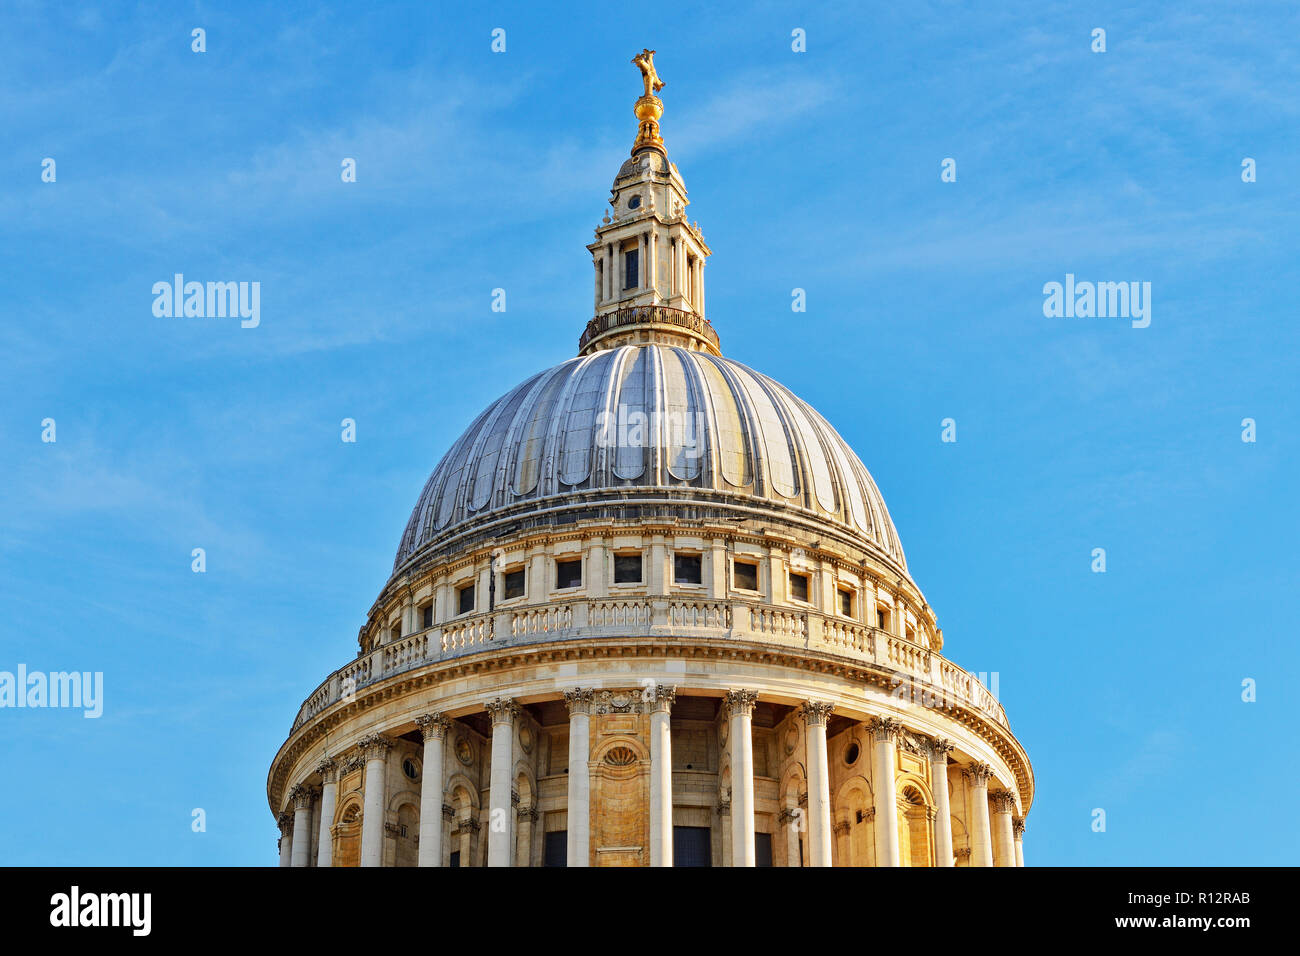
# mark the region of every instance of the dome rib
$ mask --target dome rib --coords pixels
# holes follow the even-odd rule
[[[622,493],[639,488],[679,488],[685,494],[735,495],[748,514],[766,498],[777,510],[793,509],[835,525],[907,570],[903,550],[879,490],[864,465],[824,417],[780,383],[730,359],[668,345],[642,344],[604,350],[570,360],[533,376],[503,395],[477,416],[429,476],[403,533],[394,564],[395,571],[420,551],[506,509],[527,515],[529,501],[549,511],[569,492]],[[591,495],[584,493],[582,506],[591,504]],[[641,435],[634,430],[641,415]]]

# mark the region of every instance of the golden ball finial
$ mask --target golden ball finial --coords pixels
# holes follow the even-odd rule
[[[655,94],[665,86],[664,82],[659,78],[653,62],[654,50],[644,49],[631,62],[639,68],[642,74],[645,94],[636,101],[634,110],[639,122],[638,135],[631,152],[634,156],[639,150],[646,148],[654,148],[664,152],[664,144],[659,132],[658,122],[663,112],[663,103]]]

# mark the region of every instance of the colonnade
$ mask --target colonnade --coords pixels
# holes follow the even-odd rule
[[[1016,796],[1009,789],[987,790],[993,769],[978,760],[961,769],[967,787],[970,866],[1023,866],[1024,819],[1015,816]],[[729,865],[756,865],[752,716],[758,697],[756,690],[727,690],[724,701],[731,780],[729,812]],[[517,826],[512,783],[514,727],[522,709],[512,698],[497,698],[484,704],[491,721],[487,866],[517,866],[513,853]],[[650,722],[649,864],[656,867],[673,866],[672,744],[670,722],[677,687],[656,685],[646,701]],[[807,700],[799,708],[806,748],[807,808],[808,861],[811,866],[832,866],[832,827],[827,725],[834,708],[831,703]],[[317,768],[323,785],[298,784],[288,794],[293,811],[281,815],[280,866],[310,866],[312,812],[319,797],[318,867],[332,863],[331,827],[338,801],[339,762],[327,758]],[[591,775],[581,771],[589,761],[592,688],[574,688],[563,693],[569,716],[569,768],[567,784],[567,866],[590,865]],[[901,865],[897,797],[895,785],[897,741],[903,725],[896,718],[874,717],[865,724],[871,741],[876,865]],[[452,722],[439,712],[416,718],[424,743],[421,791],[418,866],[441,866],[443,861],[444,744]],[[359,740],[351,766],[365,766],[360,865],[380,866],[383,858],[386,759],[394,741],[379,733]],[[922,738],[931,767],[935,858],[937,866],[954,866],[947,761],[954,744],[942,739]],[[795,834],[794,813],[781,815]],[[791,852],[797,853],[797,837],[791,836]]]

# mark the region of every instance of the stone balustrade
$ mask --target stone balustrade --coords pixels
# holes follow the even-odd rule
[[[938,700],[957,702],[980,711],[1002,727],[1009,727],[1003,707],[976,677],[929,649],[882,630],[832,615],[738,600],[682,599],[666,595],[631,599],[597,599],[516,607],[464,617],[432,626],[382,646],[337,670],[307,697],[294,720],[293,731],[343,697],[371,683],[429,664],[481,652],[537,642],[591,638],[648,637],[683,637],[754,641],[834,655],[895,673],[897,681],[911,686],[923,702]]]

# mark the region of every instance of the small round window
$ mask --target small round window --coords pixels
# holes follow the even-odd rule
[[[627,205],[629,209],[636,209],[640,207],[641,203],[641,199],[640,195],[634,195],[629,200]]]
[[[860,750],[859,745],[855,742],[850,743],[845,752],[844,757],[846,764],[851,765],[855,764],[859,758],[860,754]]]
[[[412,758],[408,757],[403,761],[402,768],[403,772],[410,780],[414,781],[418,779],[420,774],[420,769],[418,763]]]

